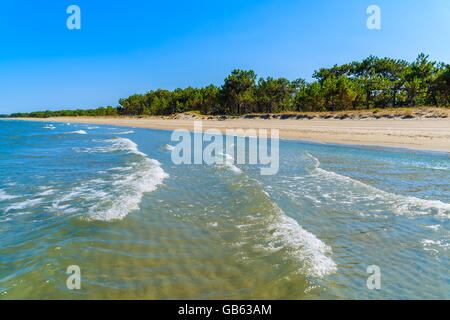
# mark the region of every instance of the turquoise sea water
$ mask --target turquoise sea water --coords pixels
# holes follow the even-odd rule
[[[171,160],[171,132],[154,130],[83,124],[48,123],[5,120],[0,122],[0,299],[252,299],[450,299],[450,158],[446,154],[371,147],[342,146],[280,140],[280,170],[275,176],[261,176],[258,165],[174,165]],[[75,264],[81,269],[81,290],[71,290],[66,287],[67,268]],[[381,273],[381,289],[369,290],[367,267],[377,265]]]

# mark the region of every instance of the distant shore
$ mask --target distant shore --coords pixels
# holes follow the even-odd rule
[[[243,116],[234,118],[230,117],[212,117],[198,116],[191,114],[181,114],[176,116],[166,117],[66,117],[40,118],[14,118],[17,119],[31,121],[60,122],[83,123],[111,125],[167,130],[184,129],[193,131],[194,120],[202,120],[203,131],[214,127],[225,133],[225,129],[280,129],[280,138],[288,139],[330,143],[361,145],[368,145],[407,148],[419,150],[450,152],[450,118],[419,118],[403,119],[396,117],[389,118],[381,117],[377,118],[371,117],[355,119],[354,117],[346,117],[328,119],[313,117],[313,118],[284,115],[263,115]]]

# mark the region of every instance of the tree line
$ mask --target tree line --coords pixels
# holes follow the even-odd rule
[[[144,94],[135,94],[119,100],[119,106],[84,110],[41,111],[37,112],[10,114],[11,117],[90,116],[135,115],[168,115],[176,113],[192,111],[214,115],[220,114],[237,115],[252,113],[308,112],[331,111],[423,106],[435,106],[446,107],[450,106],[450,65],[431,61],[428,56],[422,53],[411,63],[401,60],[371,56],[363,60],[321,69],[314,72],[313,81],[308,82],[301,78],[291,81],[285,78],[258,78],[254,70],[233,70],[221,86],[210,85],[202,88],[178,88],[172,91],[163,89],[152,90]]]

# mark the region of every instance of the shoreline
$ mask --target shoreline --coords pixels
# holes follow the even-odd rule
[[[200,118],[182,119],[170,119],[159,117],[144,118],[128,117],[55,117],[53,118],[11,118],[17,120],[48,122],[77,123],[108,125],[165,130],[185,129],[192,132],[194,121],[202,120],[203,130],[215,128],[225,133],[225,129],[279,129],[281,139],[348,145],[374,146],[409,149],[428,151],[450,152],[450,118],[412,119],[284,119],[248,119],[242,118],[221,120]]]

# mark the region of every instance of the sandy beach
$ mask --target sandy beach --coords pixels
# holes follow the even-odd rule
[[[280,138],[329,143],[382,146],[406,148],[421,150],[450,152],[450,118],[420,119],[345,119],[341,120],[335,119],[304,119],[300,120],[296,119],[239,119],[227,119],[222,121],[207,119],[202,120],[203,131],[214,127],[225,133],[225,129],[280,129]],[[56,122],[87,123],[167,130],[184,129],[192,131],[194,127],[194,121],[200,119],[176,119],[119,117],[54,117],[56,118],[37,119],[26,118],[21,120]]]

